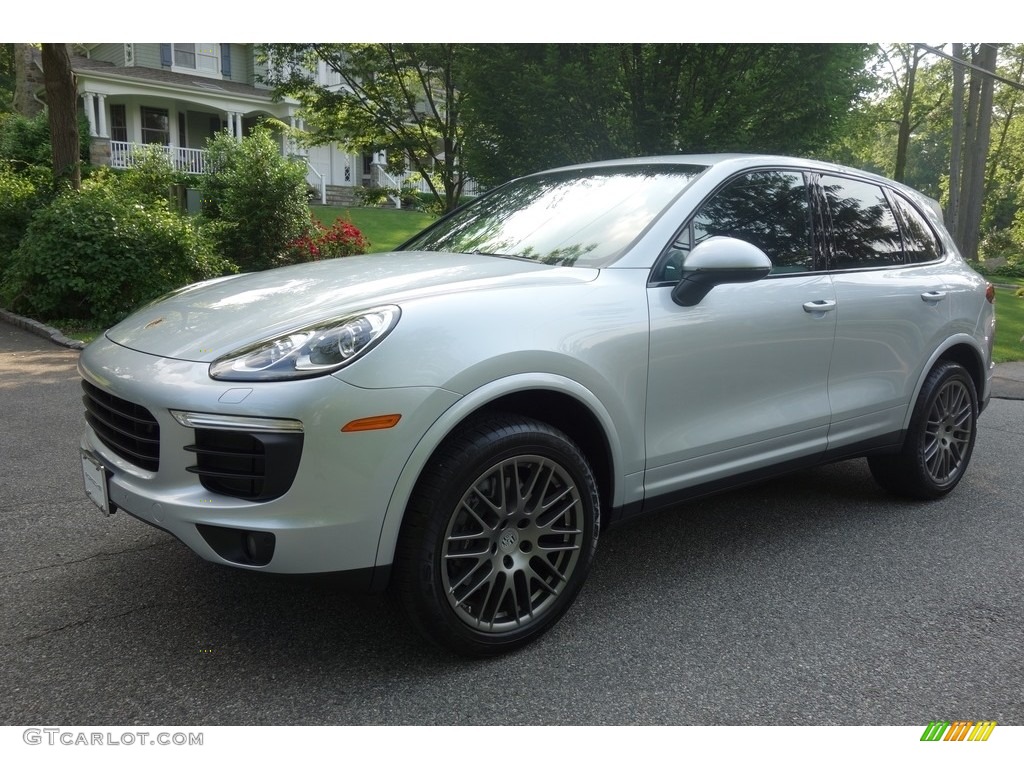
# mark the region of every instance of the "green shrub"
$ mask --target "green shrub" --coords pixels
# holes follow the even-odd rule
[[[30,119],[18,113],[7,113],[0,116],[0,157],[10,161],[18,168],[36,165],[47,166],[51,163],[51,146],[48,119],[45,111]]]
[[[36,209],[47,201],[48,179],[45,173],[17,173],[9,161],[0,160],[0,275],[4,271],[12,253],[16,250]]]
[[[379,187],[356,187],[354,193],[357,201],[361,206],[368,207],[374,207],[386,205],[390,203],[389,194],[397,194],[397,190]]]
[[[8,113],[0,114],[0,157],[10,161],[16,171],[20,172],[33,166],[45,168],[49,170],[52,166],[52,153],[48,117],[46,110],[31,118],[16,113]],[[88,125],[83,114],[79,120],[80,154],[84,164],[89,162],[89,132]]]
[[[42,319],[59,317],[88,319],[103,326],[119,321],[139,304],[180,286],[231,271],[230,265],[212,256],[189,220],[170,211],[164,201],[147,205],[129,198],[106,176],[84,183],[81,192],[66,191],[34,215],[5,275],[3,297],[11,309]]]
[[[246,271],[264,269],[290,263],[289,244],[305,234],[309,225],[309,211],[306,193],[305,166],[282,156],[269,130],[259,127],[239,142],[226,133],[218,134],[208,145],[207,170],[200,182],[203,198],[204,230],[220,254]]]
[[[117,173],[118,183],[123,193],[142,202],[149,202],[169,199],[172,186],[187,181],[186,174],[176,171],[162,147],[146,145],[136,149],[133,155],[133,165],[125,170]]]

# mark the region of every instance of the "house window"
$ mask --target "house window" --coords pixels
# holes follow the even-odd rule
[[[170,144],[168,111],[164,109],[141,107],[141,136],[143,144],[158,144],[166,146]]]
[[[110,112],[110,137],[114,141],[128,142],[126,111],[125,104],[111,104],[109,108]]]
[[[174,66],[194,69],[196,65],[195,47],[195,43],[173,43],[174,57]]]
[[[216,43],[173,43],[173,66],[177,68],[190,69],[205,74],[219,74],[220,52],[220,45]]]

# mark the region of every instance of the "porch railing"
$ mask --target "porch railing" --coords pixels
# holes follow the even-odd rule
[[[411,188],[417,192],[430,193],[430,188],[425,178],[420,173],[413,171],[408,171],[397,176],[389,174],[379,165],[374,165],[371,179],[375,185],[394,189]],[[466,179],[462,191],[464,196],[476,196],[481,192],[478,183],[472,179]]]
[[[309,159],[298,155],[297,159],[304,162],[308,169],[306,177],[307,184],[317,190],[319,194],[321,204],[325,206],[327,201],[326,192],[326,181],[324,176],[307,160]]]
[[[110,141],[111,152],[110,165],[115,168],[124,169],[134,166],[138,158],[145,152],[160,151],[165,155],[173,168],[184,173],[198,175],[204,173],[207,154],[206,150],[153,144],[139,144],[123,141]],[[372,179],[376,186],[397,189],[410,186],[417,191],[426,193],[430,191],[426,181],[420,174],[411,171],[395,176],[388,174],[381,165],[374,165]],[[307,179],[311,185],[318,190],[322,201],[326,201],[326,179],[304,158],[298,156],[297,160],[304,161],[308,168]],[[479,194],[478,184],[473,179],[466,179],[462,194],[469,196]]]
[[[123,141],[111,141],[111,167],[124,169],[134,166],[138,157],[146,152],[159,151],[165,155],[174,169],[181,172],[198,175],[204,173],[206,154],[205,150],[182,147],[166,146],[154,144],[141,145]]]

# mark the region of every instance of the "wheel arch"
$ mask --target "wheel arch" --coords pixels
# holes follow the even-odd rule
[[[974,338],[967,334],[951,338],[935,352],[921,371],[904,420],[904,429],[908,428],[913,411],[927,377],[937,364],[944,361],[954,362],[962,366],[968,373],[975,387],[980,411],[987,399],[989,377],[985,364],[985,357]]]
[[[983,360],[980,351],[973,346],[965,343],[959,343],[954,346],[950,347],[943,351],[936,362],[943,361],[951,361],[959,364],[967,371],[973,381],[980,405],[986,388],[986,373]],[[934,362],[930,368],[934,367]]]
[[[416,484],[430,460],[447,437],[468,420],[484,412],[513,413],[545,422],[565,433],[579,446],[590,464],[596,480],[604,513],[622,503],[623,488],[619,480],[623,463],[614,421],[607,410],[594,394],[575,381],[554,375],[533,374],[516,376],[493,382],[463,397],[439,417],[414,448],[394,488],[384,517],[375,561],[379,567],[392,562],[406,507]]]

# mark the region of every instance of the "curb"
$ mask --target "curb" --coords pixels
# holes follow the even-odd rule
[[[38,336],[48,339],[54,343],[71,349],[82,350],[86,346],[85,342],[68,338],[59,330],[32,319],[17,315],[7,310],[0,308],[0,319],[10,324],[28,331]]]

